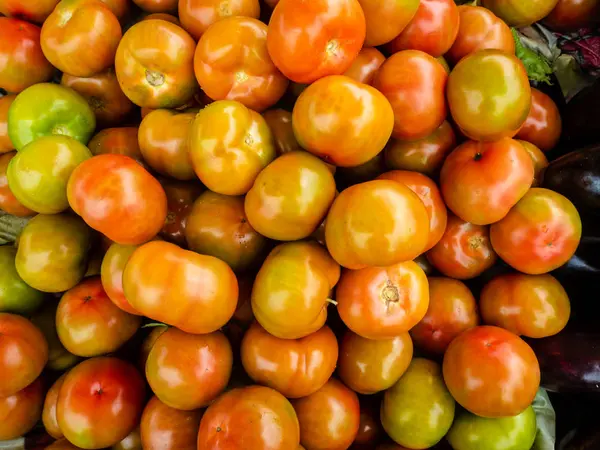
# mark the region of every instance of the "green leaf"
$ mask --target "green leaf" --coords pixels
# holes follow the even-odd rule
[[[30,217],[23,218],[10,215],[0,210],[0,245],[4,245],[16,241],[21,232],[30,219]]]
[[[552,85],[550,76],[553,72],[551,65],[547,58],[541,54],[531,49],[524,46],[520,39],[518,31],[514,28],[511,28],[516,48],[515,55],[521,60],[525,67],[530,80],[538,82],[543,82]]]
[[[537,430],[537,435],[532,450],[555,450],[556,432],[556,415],[547,393],[543,388],[540,388],[533,402],[532,406],[536,414]]]

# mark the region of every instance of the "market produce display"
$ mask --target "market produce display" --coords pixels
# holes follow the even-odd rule
[[[576,96],[573,82],[534,33],[555,37],[600,26],[600,0],[482,0],[467,4],[447,0],[0,0],[0,448],[45,450],[109,449],[118,450],[552,450],[558,447],[553,397],[600,391],[600,336],[592,319],[600,310],[585,297],[600,275],[600,113],[594,72],[579,77],[589,86]],[[593,111],[583,121],[573,107]],[[579,429],[573,442],[584,442]]]

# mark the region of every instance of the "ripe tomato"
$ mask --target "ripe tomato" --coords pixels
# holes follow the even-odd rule
[[[381,175],[376,179],[385,180],[392,180],[403,184],[416,194],[423,203],[427,211],[429,218],[429,238],[426,246],[425,251],[430,249],[438,243],[442,237],[446,228],[447,220],[447,210],[439,190],[434,181],[425,175],[417,172],[394,170]]]
[[[350,186],[360,183],[370,181],[376,178],[387,170],[384,159],[383,151],[380,152],[367,162],[357,166],[335,168],[335,172],[338,189],[342,190]]]
[[[533,144],[543,151],[548,151],[553,149],[559,141],[562,128],[562,123],[560,114],[558,108],[553,100],[546,94],[532,87],[531,91],[532,97],[531,104],[531,108],[525,122],[518,132],[516,138],[529,142]]]
[[[220,397],[206,410],[202,418],[198,435],[197,450],[230,450],[244,448],[256,450],[290,450],[298,447],[300,430],[297,416],[290,402],[282,395],[270,388],[259,386],[250,386],[231,390]]]
[[[406,50],[394,54],[385,61],[375,76],[373,86],[383,93],[391,104],[394,114],[394,127],[392,136],[398,139],[411,140],[423,138],[434,132],[446,118],[447,112],[445,93],[448,74],[442,65],[433,57],[421,51],[415,50]]]
[[[535,145],[523,140],[517,140],[523,147],[527,152],[532,160],[534,169],[534,178],[532,183],[532,187],[536,187],[541,184],[542,176],[544,169],[549,165],[549,161],[543,152]]]
[[[113,13],[120,21],[127,18],[130,11],[130,4],[129,0],[100,0],[110,8]]]
[[[43,402],[42,417],[42,422],[47,433],[55,439],[59,439],[63,437],[63,434],[58,424],[56,414],[56,409],[59,391],[63,384],[66,373],[60,376],[52,385],[48,391]]]
[[[332,378],[318,391],[306,397],[294,401],[293,403],[300,425],[301,444],[310,450],[346,449],[350,446],[358,432],[360,417],[360,407],[357,395],[338,380]]]
[[[133,2],[143,10],[148,12],[155,13],[161,13],[173,11],[177,10],[178,0],[133,0]]]
[[[16,248],[10,245],[0,246],[0,266],[3,270],[0,274],[0,311],[18,314],[29,314],[38,309],[45,299],[45,295],[41,292],[27,285],[19,276],[15,266]]]
[[[56,441],[55,441],[50,445],[45,448],[45,450],[79,450],[80,448],[75,446],[72,444],[67,440],[63,438]]]
[[[210,26],[202,36],[195,51],[194,62],[195,75],[202,90],[213,100],[235,100],[256,111],[260,112],[274,105],[285,93],[289,82],[274,65],[267,50],[267,25],[254,18],[237,16],[223,19]]]
[[[254,229],[249,222],[244,211],[244,198],[221,195],[207,190],[197,198],[190,210],[186,225],[185,236],[189,249],[198,253],[216,257],[224,261],[236,272],[242,272],[255,267],[267,253],[268,240]]]
[[[24,2],[21,0],[0,0],[0,13],[9,17],[14,17],[41,24],[50,14],[60,0],[37,0],[33,2]]]
[[[193,70],[193,61],[195,42],[187,32],[175,24],[162,20],[144,20],[134,25],[125,33],[118,46],[114,62],[117,78],[124,93],[132,102],[141,107],[158,108],[172,108],[184,105],[193,97],[197,90],[197,85]]]
[[[370,266],[387,266],[414,259],[424,251],[429,239],[429,218],[427,210],[417,195],[407,187],[394,181],[386,180],[375,180],[355,185],[343,191],[335,200],[327,216],[325,233],[327,247],[333,258],[344,267],[351,269],[358,269]]]
[[[280,156],[285,153],[304,150],[300,146],[294,134],[292,123],[292,113],[282,109],[273,109],[264,112],[263,116],[272,133],[276,152],[278,156]]]
[[[79,77],[90,77],[110,67],[113,63],[122,33],[119,21],[110,8],[101,1],[93,0],[69,0],[60,2],[44,22],[41,31],[40,41],[43,52],[47,59],[57,68],[63,72]]]
[[[504,329],[492,326],[478,326],[465,331],[451,342],[444,356],[443,367],[444,380],[451,394],[462,407],[479,416],[491,418],[513,416],[520,413],[530,405],[534,398],[538,389],[540,380],[540,369],[535,353],[524,341],[514,334]]]
[[[108,154],[119,154],[131,157],[139,162],[143,162],[143,157],[139,148],[138,141],[138,127],[120,127],[118,128],[111,128],[105,129],[99,132],[89,141],[88,146],[93,155]]]
[[[365,45],[370,46],[378,46],[390,42],[395,38],[406,28],[417,12],[419,7],[419,0],[395,0],[382,2],[377,0],[359,0],[365,15],[366,23],[366,32]]]
[[[429,277],[429,306],[427,312],[421,321],[409,331],[416,346],[429,353],[443,355],[448,346],[453,339],[464,331],[478,325],[479,319],[476,300],[467,286],[458,280],[442,277]]]
[[[133,308],[125,297],[123,290],[123,272],[130,257],[138,247],[133,245],[124,245],[113,243],[108,249],[102,261],[101,268],[101,279],[102,285],[106,293],[112,302],[122,310],[131,314],[141,315]]]
[[[113,357],[99,357],[86,360],[74,367],[66,376],[59,392],[57,403],[57,422],[65,437],[73,444],[85,448],[103,448],[116,444],[128,435],[138,423],[143,407],[145,388],[143,379],[133,365]]]
[[[404,29],[390,44],[392,52],[411,49],[423,51],[435,57],[442,56],[450,49],[456,38],[459,28],[459,13],[456,4],[453,0],[421,0],[415,16]]]
[[[216,258],[181,249],[173,244],[160,241],[154,241],[143,245],[134,252],[127,263],[123,276],[124,293],[131,306],[147,317],[179,328],[190,333],[210,333],[225,325],[232,316],[236,308],[238,296],[238,285],[235,275],[226,263]]]
[[[272,388],[289,398],[298,398],[312,394],[324,386],[334,372],[338,358],[338,344],[335,336],[329,327],[325,326],[308,336],[298,339],[281,339],[267,333],[258,323],[253,323],[245,334],[241,346],[241,359],[245,370],[255,382]]]
[[[41,416],[44,399],[44,392],[42,383],[40,377],[26,387],[12,394],[5,396],[0,396],[0,440],[6,441],[18,438],[29,432],[36,424]]]
[[[490,233],[491,242],[494,249],[503,260],[514,268],[522,272],[530,274],[542,274],[555,269],[566,263],[573,255],[580,242],[581,234],[581,220],[575,207],[567,198],[551,190],[540,188],[532,188],[510,211],[505,218],[491,226]]]
[[[9,108],[13,102],[17,95],[11,94],[0,97],[0,155],[11,151],[15,148],[8,134],[8,114]],[[290,122],[291,120],[291,113],[290,115]],[[291,121],[290,123],[290,130],[291,128]]]
[[[198,430],[202,414],[202,411],[183,411],[167,406],[154,395],[147,404],[142,414],[140,427],[141,447],[146,449],[181,450],[195,450],[196,446]]]
[[[312,153],[337,166],[357,166],[370,160],[383,149],[391,134],[394,120],[394,116],[391,105],[382,94],[372,87],[358,82],[346,76],[328,76],[315,82],[304,90],[294,105],[292,123],[295,135],[300,145]]]
[[[67,195],[71,208],[78,214],[93,228],[102,233],[115,242],[123,244],[137,245],[148,241],[158,233],[163,225],[167,214],[166,196],[163,189],[155,178],[133,159],[122,155],[106,154],[95,156],[81,164],[73,171],[67,186]]]
[[[488,226],[476,225],[467,222],[449,213],[446,229],[442,238],[426,255],[428,261],[443,274],[449,277],[462,280],[476,277],[495,264],[497,257],[490,241],[490,232]]]
[[[483,6],[492,11],[509,25],[513,27],[523,27],[528,26],[546,17],[554,8],[557,4],[558,0],[533,0],[526,3],[520,2],[513,0],[483,0]]]
[[[159,235],[164,239],[185,248],[187,244],[185,235],[188,217],[195,201],[200,195],[204,189],[200,183],[183,182],[170,180],[163,180],[161,183],[167,196],[167,217]]]
[[[501,50],[483,50],[472,53],[465,57],[455,66],[448,79],[447,94],[448,102],[453,119],[464,135],[475,140],[492,141],[514,136],[525,121],[529,113],[531,104],[531,90],[526,70],[520,60],[514,55]]]
[[[467,141],[456,148],[445,160],[440,175],[440,188],[447,206],[460,218],[475,225],[487,225],[501,220],[509,211],[525,194],[530,188],[534,178],[533,161],[521,144],[515,140],[507,138],[492,142]]]
[[[513,55],[515,51],[515,42],[511,31],[504,21],[500,19],[492,12],[488,9],[480,6],[460,5],[458,8],[460,19],[459,31],[454,42],[449,50],[444,56],[448,59],[450,63],[455,64],[465,56],[480,50],[489,49],[494,49],[503,50]]]
[[[561,32],[565,32],[576,31],[581,28],[592,27],[600,21],[600,2],[597,0],[558,0],[557,4],[551,12],[544,18],[542,23],[554,30]]]
[[[268,51],[274,63],[287,78],[298,83],[311,83],[325,76],[342,74],[349,68],[361,49],[365,40],[366,30],[365,15],[358,0],[280,0],[275,8],[269,22],[267,41]]]
[[[349,77],[358,82],[370,85],[373,81],[375,75],[377,71],[386,59],[384,55],[380,51],[373,47],[363,47],[350,67],[345,71],[344,75]]]
[[[43,54],[40,42],[40,35],[41,31],[39,27],[22,20],[5,17],[0,17],[0,60],[4,61],[0,69],[0,88],[9,92],[18,93],[31,85],[49,80],[53,76],[54,68]],[[0,11],[3,8],[0,0]]]
[[[360,416],[359,429],[351,448],[353,450],[373,450],[373,445],[381,441],[384,433],[379,417],[379,402],[377,401],[372,402],[364,398],[360,398]]]
[[[0,209],[9,214],[20,217],[32,216],[36,213],[25,206],[16,198],[11,189],[8,182],[7,171],[10,161],[18,154],[15,152],[11,152],[9,153],[0,154]]]
[[[184,29],[189,33],[198,41],[204,32],[213,24],[228,17],[237,16],[249,17],[258,19],[260,15],[260,7],[259,0],[228,0],[226,4],[219,0],[179,0],[178,7],[179,18]]]

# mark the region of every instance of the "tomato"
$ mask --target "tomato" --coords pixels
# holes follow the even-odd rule
[[[338,189],[342,190],[353,185],[370,181],[384,173],[387,169],[384,158],[383,152],[380,152],[368,161],[358,166],[335,168],[335,172]]]
[[[107,6],[108,6],[116,17],[120,20],[126,19],[130,11],[130,4],[129,0],[100,0]]]
[[[282,97],[286,90],[289,82],[274,65],[267,50],[267,25],[254,18],[237,16],[225,18],[211,25],[201,37],[195,52],[194,61],[195,75],[202,90],[213,100],[235,100],[256,111],[260,112],[273,105]]]
[[[177,9],[178,0],[133,0],[134,3],[143,10],[148,12],[157,13],[173,11]]]
[[[437,129],[427,136],[423,138],[411,141],[391,139],[384,150],[385,162],[390,169],[396,169],[413,171],[422,173],[429,176],[436,176],[441,168],[446,156],[456,147],[456,136],[452,127],[448,121],[444,121]]]
[[[140,431],[142,447],[148,449],[179,450],[196,450],[196,446],[198,430],[202,413],[199,411],[183,411],[167,406],[156,397],[152,397],[145,407],[141,419]]]
[[[113,357],[98,357],[83,361],[67,373],[59,393],[57,403],[57,422],[66,439],[75,445],[86,448],[102,448],[116,444],[128,435],[135,427],[139,421],[143,406],[145,388],[143,379],[133,365]]]
[[[17,271],[15,265],[16,249],[10,246],[0,246],[0,267],[4,268],[0,274],[0,311],[21,314],[25,314],[33,312],[40,306],[44,299],[44,294],[29,286],[22,280]]]
[[[189,146],[189,137],[191,129],[191,124],[195,116],[195,112],[182,112],[163,109],[156,109],[144,117],[139,127],[138,136],[139,147],[144,160],[150,167],[160,174],[180,180],[189,180],[196,179],[190,156],[188,152]]]
[[[383,93],[391,104],[394,114],[394,125],[392,136],[397,139],[412,140],[423,138],[434,132],[446,119],[447,111],[445,92],[448,75],[443,66],[433,57],[419,50],[406,50],[394,54],[385,61],[375,76],[373,86]]]
[[[193,60],[195,43],[191,36],[180,27],[164,20],[144,20],[134,25],[125,33],[118,46],[114,62],[117,78],[124,93],[132,102],[141,107],[158,108],[172,108],[180,106],[191,100],[198,89],[193,70]]]
[[[455,64],[465,56],[480,50],[489,49],[494,49],[503,50],[513,55],[515,51],[515,42],[511,31],[508,25],[487,8],[469,5],[459,5],[458,9],[460,20],[459,30],[452,46],[444,56],[448,59],[450,63]]]
[[[130,257],[138,247],[133,245],[124,245],[113,243],[107,251],[102,261],[101,270],[101,277],[102,285],[107,295],[114,304],[124,311],[133,314],[141,314],[133,308],[125,297],[123,290],[123,272]]]
[[[99,132],[89,141],[88,146],[93,155],[108,154],[119,154],[131,157],[142,163],[143,157],[139,148],[138,141],[138,127],[120,127],[118,128],[111,128],[105,129]]]
[[[253,268],[265,257],[267,252],[268,240],[254,229],[249,222],[244,211],[244,198],[221,195],[207,190],[197,198],[190,210],[186,225],[185,236],[189,249],[201,254],[214,256],[225,262],[236,272],[242,272]]]
[[[44,397],[43,387],[40,379],[38,378],[31,384],[17,392],[6,396],[0,396],[0,440],[6,441],[18,438],[24,435],[34,428],[41,416]]]
[[[358,269],[370,266],[387,266],[413,259],[424,251],[429,239],[429,218],[427,210],[417,195],[407,187],[394,181],[386,180],[374,180],[353,186],[343,191],[335,200],[328,214],[325,229],[327,247],[333,258],[342,266],[351,269]]]
[[[56,414],[56,410],[58,395],[64,381],[66,374],[63,374],[54,382],[48,391],[43,402],[43,406],[41,418],[45,429],[48,434],[55,439],[59,439],[63,437],[63,434],[58,424]]]
[[[16,152],[10,152],[8,153],[0,154],[0,210],[12,215],[19,217],[27,217],[35,214],[35,212],[24,206],[15,196],[9,186],[7,172],[10,162],[17,154]]]
[[[414,358],[404,375],[385,393],[381,408],[381,420],[383,427],[388,434],[396,443],[412,448],[429,448],[439,442],[449,430],[454,418],[455,408],[455,402],[445,385],[440,366],[436,362],[422,358]]]
[[[379,417],[379,402],[369,402],[362,398],[360,400],[360,416],[359,429],[351,448],[353,450],[373,450],[373,445],[380,441],[384,434]]]
[[[325,76],[342,74],[349,68],[361,49],[365,40],[366,30],[365,15],[358,0],[280,0],[276,6],[270,19],[267,38],[268,51],[274,63],[287,78],[295,82],[309,84]]]
[[[238,277],[239,293],[238,305],[234,313],[233,320],[243,325],[247,328],[254,320],[254,316],[251,304],[251,293],[254,281],[254,274],[251,273]]]
[[[540,371],[538,361],[531,347],[516,335],[504,329],[492,326],[478,326],[465,331],[451,342],[444,356],[443,368],[444,380],[452,395],[461,406],[479,416],[492,418],[514,416],[526,409],[534,399],[540,383]]]
[[[492,11],[500,18],[506,22],[509,26],[516,27],[523,27],[528,26],[546,17],[554,8],[557,4],[557,0],[531,0],[525,3],[512,0],[483,0],[483,6]]]
[[[576,31],[581,28],[593,27],[600,20],[600,2],[597,0],[558,0],[553,10],[544,18],[542,23],[553,30],[565,32]]]
[[[426,255],[428,261],[439,271],[446,276],[462,280],[476,277],[495,264],[497,257],[490,241],[490,231],[488,226],[476,225],[467,222],[449,213],[446,229],[442,238]]]
[[[75,286],[83,277],[87,268],[87,254],[91,246],[92,235],[91,231],[82,220],[74,216],[63,214],[57,215],[38,215],[29,221],[20,235],[15,263],[18,274],[29,286],[44,292],[63,292]]]
[[[390,42],[395,38],[406,28],[417,12],[419,7],[419,0],[395,0],[382,2],[377,0],[359,0],[364,12],[366,21],[366,32],[365,45],[370,46],[378,46]]]
[[[137,363],[137,367],[145,374],[145,370],[147,361],[149,354],[157,340],[160,336],[170,328],[166,324],[158,323],[151,327],[151,332],[146,335],[139,350],[139,355]]]
[[[272,135],[266,122],[261,115],[236,101],[222,100],[210,104],[199,112],[193,122],[190,137],[190,153],[194,170],[202,182],[212,191],[226,195],[242,195],[249,191],[258,175],[276,156]]]
[[[476,300],[467,286],[458,280],[442,277],[429,277],[429,306],[427,312],[421,321],[410,330],[410,334],[417,347],[431,354],[443,355],[451,341],[462,332],[479,324],[479,317]]]
[[[279,156],[285,153],[304,150],[300,146],[294,134],[292,123],[292,113],[282,109],[273,109],[264,112],[263,116],[272,133],[274,143],[276,152]]]
[[[426,176],[417,172],[394,170],[381,175],[376,179],[385,180],[392,180],[403,184],[413,191],[420,198],[427,210],[429,218],[429,238],[425,250],[429,250],[439,242],[443,235],[446,228],[447,220],[447,210],[438,187],[433,180]]]
[[[347,167],[360,165],[371,159],[383,149],[391,134],[394,120],[392,108],[384,95],[372,87],[358,82],[346,76],[329,76],[316,81],[304,90],[294,105],[292,123],[295,135],[300,145],[312,153],[337,166]]]
[[[531,104],[531,108],[525,122],[518,132],[516,138],[527,141],[536,146],[543,151],[548,151],[553,149],[557,144],[560,138],[562,127],[561,117],[558,108],[553,100],[546,94],[532,87],[531,91],[532,97]]]
[[[160,234],[165,240],[176,244],[182,247],[186,247],[186,227],[189,214],[195,201],[203,191],[203,187],[199,183],[195,183],[166,180],[161,182],[167,196],[167,217]]]
[[[540,188],[532,188],[510,211],[504,219],[491,226],[490,233],[491,242],[494,249],[503,260],[515,269],[528,274],[542,274],[558,268],[567,262],[573,255],[581,240],[581,220],[575,207],[567,198],[551,190]]]
[[[296,339],[304,337],[320,329],[326,320],[330,292],[337,283],[340,276],[340,268],[323,247],[315,242],[301,241],[282,244],[274,248],[266,259],[256,277],[253,287],[251,301],[254,314],[259,323],[266,331],[274,336],[285,339]]]
[[[219,0],[179,0],[178,8],[179,18],[184,28],[198,41],[204,32],[213,24],[228,17],[243,16],[258,19],[260,15],[260,5],[259,0],[229,0],[226,4]]]
[[[157,12],[159,13],[151,13],[145,16],[142,20],[164,20],[172,23],[176,25],[181,26],[181,24],[178,18],[176,15],[165,13]]]
[[[27,88],[16,97],[10,108],[8,118],[8,134],[16,150],[20,150],[29,143],[41,137],[51,135],[63,135],[74,138],[83,144],[87,144],[96,126],[95,117],[90,107],[84,98],[71,89],[59,85],[48,83],[40,83]]]
[[[37,0],[33,2],[24,2],[21,0],[0,0],[0,13],[9,17],[16,17],[25,20],[37,23],[42,23],[50,14],[60,0]]]
[[[416,14],[404,29],[390,44],[392,52],[411,49],[423,51],[435,57],[443,56],[453,45],[459,30],[459,14],[457,6],[453,0],[421,0]]]
[[[117,243],[135,245],[148,241],[159,232],[165,221],[167,205],[166,194],[157,180],[133,159],[123,155],[106,154],[95,156],[81,164],[73,171],[67,186],[67,195],[71,208],[85,220],[93,228]],[[97,208],[100,203],[103,208]]]
[[[293,403],[300,425],[300,432],[301,444],[310,450],[322,450],[347,449],[353,441],[358,431],[360,419],[360,407],[357,395],[338,380],[332,378],[318,391],[306,397],[297,400]]]
[[[501,220],[531,187],[534,177],[533,161],[521,144],[515,140],[508,138],[492,142],[467,141],[459,146],[446,158],[440,174],[440,188],[447,206],[460,218],[475,225],[487,225]]]
[[[14,146],[10,139],[8,135],[8,114],[9,108],[16,97],[16,94],[8,94],[0,97],[0,155],[12,151],[14,148]],[[291,120],[291,113],[290,115],[290,122]],[[290,124],[290,130],[291,128],[291,122]]]
[[[140,434],[138,427],[131,432],[122,440],[118,443],[112,446],[110,450],[143,450]]]
[[[386,59],[384,55],[374,47],[363,47],[350,67],[345,71],[344,75],[349,77],[358,82],[370,85],[373,81],[375,75],[377,71]]]
[[[200,334],[213,332],[227,323],[235,311],[238,297],[238,285],[235,275],[226,263],[212,256],[201,255],[185,250],[166,242],[154,241],[143,245],[136,250],[128,261],[123,274],[124,293],[131,306],[147,317],[177,327],[186,332]]]
[[[25,146],[11,159],[7,171],[8,182],[10,190],[20,203],[34,211],[45,214],[55,214],[65,211],[69,206],[67,198],[67,183],[74,169],[84,161],[93,156],[87,147],[71,137],[56,135],[51,135],[38,138]]]
[[[334,372],[338,358],[338,344],[335,336],[329,327],[325,326],[303,338],[297,339],[281,339],[267,333],[258,323],[253,323],[245,334],[241,346],[241,360],[245,370],[255,382],[272,388],[289,398],[298,398],[312,394],[322,388]]]
[[[532,183],[532,187],[536,187],[540,185],[542,180],[543,174],[544,169],[549,165],[549,161],[543,152],[537,147],[535,145],[523,140],[517,140],[523,147],[527,152],[532,160],[534,169],[534,178]]]
[[[54,68],[45,57],[40,44],[40,29],[37,25],[31,24],[22,20],[5,17],[0,17],[0,60],[4,61],[0,69],[0,88],[9,92],[18,93],[31,85],[49,80],[54,72]],[[0,0],[0,11],[2,6]]]
[[[53,443],[45,448],[45,450],[80,450],[80,447],[77,447],[72,444],[67,440],[63,438],[53,442]]]

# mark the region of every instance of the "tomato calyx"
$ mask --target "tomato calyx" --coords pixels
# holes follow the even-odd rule
[[[385,303],[386,307],[390,308],[389,307],[391,303],[398,303],[400,299],[400,294],[398,288],[393,284],[391,280],[387,279],[386,283],[381,292],[381,296]]]
[[[473,158],[474,161],[480,161],[482,159],[483,155],[481,152],[477,152],[477,154],[476,152]]]
[[[482,244],[484,240],[482,236],[473,236],[468,239],[468,241],[469,247],[474,250],[478,249]]]
[[[150,70],[146,70],[146,79],[150,85],[154,87],[158,87],[164,84],[165,80],[165,75],[159,72]]]

